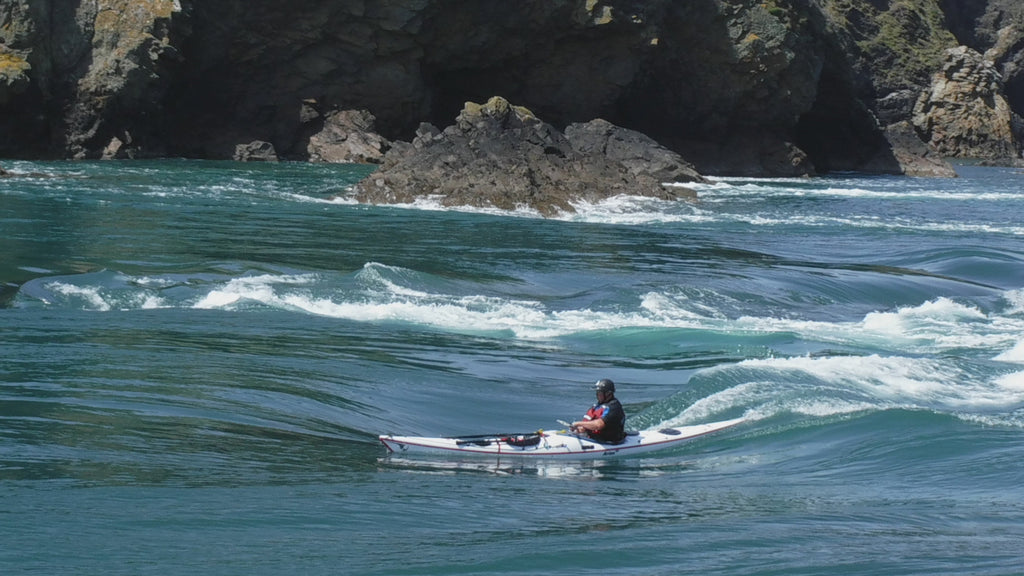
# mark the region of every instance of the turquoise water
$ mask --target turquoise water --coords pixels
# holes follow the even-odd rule
[[[429,200],[408,208],[355,205],[347,188],[369,171],[359,166],[166,161],[89,163],[3,162],[14,175],[0,185],[0,574],[550,574],[562,571],[658,575],[891,574],[1024,574],[1024,175],[1011,169],[959,166],[961,178],[946,180],[843,175],[811,179],[717,179],[698,188],[698,204],[620,198],[550,221],[532,214],[445,210]],[[375,438],[382,433],[449,435],[537,430],[580,415],[593,399],[589,384],[601,376],[616,380],[633,428],[699,423],[746,415],[749,423],[690,445],[637,459],[551,463],[509,460],[388,457]]]

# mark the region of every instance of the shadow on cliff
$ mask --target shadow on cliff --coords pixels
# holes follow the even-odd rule
[[[325,121],[339,111],[366,109],[375,115],[377,131],[388,139],[410,140],[422,121],[447,126],[467,101],[482,101],[496,94],[527,107],[558,128],[599,118],[645,133],[692,162],[705,174],[792,175],[876,167],[898,173],[899,161],[869,110],[870,84],[852,70],[850,56],[827,27],[818,2],[719,0],[484,1],[422,0],[415,2],[306,0],[290,4],[261,0],[225,0],[217,2],[181,1],[172,16],[155,19],[126,61],[108,57],[91,38],[74,1],[48,17],[54,44],[38,54],[54,61],[47,77],[64,79],[42,96],[54,109],[32,113],[50,118],[51,139],[67,138],[64,148],[97,157],[118,140],[139,151],[200,158],[231,158],[236,146],[257,140],[272,143],[283,159],[308,159],[311,138],[325,130]],[[97,62],[108,63],[111,74],[96,74],[87,99],[78,91],[87,70]],[[137,64],[132,74],[116,75],[118,61]]]

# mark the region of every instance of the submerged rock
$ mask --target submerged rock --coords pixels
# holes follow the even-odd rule
[[[698,182],[704,179],[682,158],[641,134],[598,120],[571,126],[564,134],[525,108],[517,106],[498,96],[483,104],[467,102],[453,125],[442,131],[430,124],[422,123],[411,143],[395,142],[385,156],[381,169],[356,185],[356,198],[361,202],[379,204],[409,203],[421,197],[437,197],[446,206],[494,207],[506,210],[528,207],[546,216],[575,211],[572,204],[579,201],[594,202],[618,195],[635,195],[667,199],[696,198],[696,193],[682,187],[663,187],[662,182]]]

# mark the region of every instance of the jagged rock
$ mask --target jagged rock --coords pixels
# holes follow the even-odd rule
[[[171,20],[182,11],[179,0],[152,0],[142,3],[131,0],[106,0],[102,2],[79,3],[72,20],[57,20],[52,25],[63,27],[55,32],[55,53],[67,60],[58,60],[52,65],[68,74],[59,80],[61,89],[72,92],[63,121],[67,127],[64,142],[66,153],[73,158],[94,158],[100,155],[112,138],[128,130],[144,133],[157,128],[145,119],[157,110],[160,95],[165,91],[169,80],[165,70],[178,56],[177,49],[169,42]],[[55,14],[65,14],[60,8],[52,7]]]
[[[344,110],[328,112],[322,119],[323,127],[310,138],[307,150],[310,161],[334,163],[371,163],[378,164],[383,162],[384,155],[390,146],[390,142],[375,132],[375,118],[368,110]],[[314,121],[318,118],[310,114],[309,121]]]
[[[642,135],[599,121],[573,127],[571,139],[524,108],[512,105],[504,98],[494,97],[483,105],[467,102],[453,125],[442,131],[429,124],[421,124],[412,143],[396,142],[386,155],[382,168],[356,185],[356,197],[361,202],[381,204],[408,203],[425,196],[437,196],[445,206],[463,205],[511,210],[527,206],[546,216],[575,211],[572,203],[580,201],[592,202],[622,194],[648,196],[666,199],[695,198],[695,193],[684,188],[662,186],[659,178],[671,175],[673,179],[690,182],[704,180],[687,167],[687,163]],[[654,171],[645,170],[641,161],[645,158],[656,159]]]
[[[1024,112],[1024,3],[1019,0],[944,0],[942,4],[948,26],[960,43],[984,54],[984,58],[994,63],[1001,76],[1002,94],[1014,112],[1014,130],[1017,146],[1024,144],[1024,120],[1020,119]],[[989,163],[1002,164],[1008,163],[998,159]]]
[[[992,62],[985,60],[982,55],[964,45],[946,51],[946,61],[939,73],[935,74],[931,89],[921,95],[914,109],[913,124],[942,155],[954,157],[993,159],[1014,157],[1018,154],[1013,131],[1013,116],[1008,104],[1001,94],[1001,77]]]
[[[117,136],[113,136],[101,155],[101,159],[107,160],[114,159],[135,159],[138,155],[138,150],[132,145],[133,141],[130,133],[125,132],[122,136],[123,138]]]
[[[697,182],[705,180],[692,166],[676,153],[669,150],[642,133],[620,127],[602,119],[596,119],[586,123],[575,123],[566,128],[565,135],[574,149],[582,154],[604,156],[608,161],[621,163],[633,174],[637,176],[648,175],[660,182]]]
[[[883,143],[879,148],[879,152],[862,166],[868,172],[898,174],[919,177],[957,177],[955,170],[933,147],[921,140],[914,128],[908,121],[892,123],[883,130]]]
[[[881,125],[885,126],[898,123],[907,119],[912,111],[922,91],[908,88],[894,91],[875,101],[876,115]]]
[[[1024,163],[1024,94],[1024,4],[1015,5],[1020,23],[1006,26],[998,31],[996,44],[985,52],[985,58],[996,63],[1002,78],[1003,94],[1011,109],[1012,131],[1018,150],[1018,156],[1008,164],[1019,167]]]
[[[105,148],[101,156],[101,158],[105,160],[114,159],[118,159],[126,157],[124,153],[125,148],[124,143],[121,139],[115,136],[111,140]]]
[[[236,150],[233,158],[237,161],[247,162],[254,161],[277,162],[279,159],[272,143],[261,141],[254,141],[247,144],[240,144],[236,146]]]
[[[17,102],[17,97],[26,93],[30,89],[32,64],[28,61],[32,53],[32,48],[38,37],[32,16],[32,10],[26,1],[1,7],[3,25],[0,28],[0,106],[5,106],[12,102]]]

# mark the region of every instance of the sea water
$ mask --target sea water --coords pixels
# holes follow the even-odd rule
[[[696,187],[697,203],[620,197],[549,220],[530,212],[445,209],[432,199],[401,207],[357,205],[348,187],[373,169],[349,165],[140,162],[3,162],[13,175],[0,181],[0,574],[366,574],[370,575],[607,573],[661,575],[890,574],[1010,575],[1024,573],[1024,180],[1021,170],[959,166],[957,179],[924,179],[846,174],[806,179],[719,178]],[[389,457],[377,434],[454,435],[551,429],[587,410],[597,378],[614,379],[632,428],[645,429],[747,416],[748,423],[689,445],[639,458],[591,462]]]

